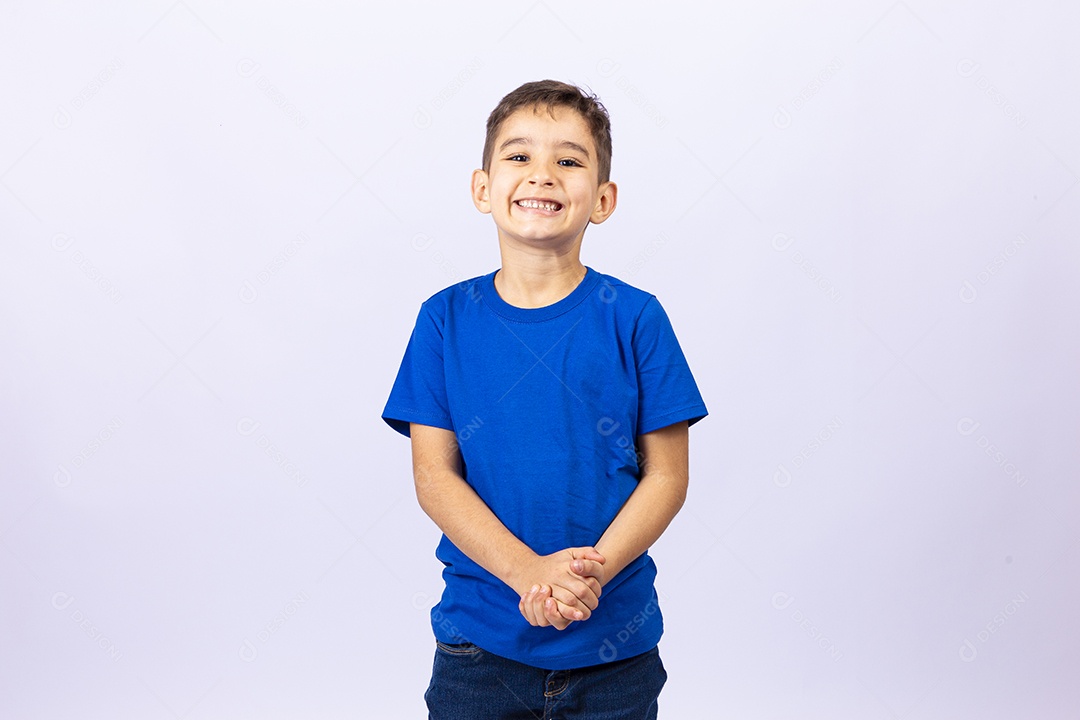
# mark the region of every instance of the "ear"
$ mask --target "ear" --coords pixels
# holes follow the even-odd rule
[[[615,183],[609,181],[600,185],[600,193],[593,211],[590,217],[590,222],[594,224],[599,224],[603,222],[614,212],[617,202],[617,187]]]
[[[486,214],[491,213],[491,205],[489,195],[489,181],[488,174],[480,168],[473,171],[471,179],[471,194],[474,204],[479,211]]]

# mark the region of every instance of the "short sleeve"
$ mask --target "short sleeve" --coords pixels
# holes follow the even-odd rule
[[[441,322],[432,311],[429,303],[424,303],[421,308],[388,400],[381,417],[394,429],[406,436],[410,436],[409,423],[413,422],[453,430],[447,399],[445,374],[443,362],[443,340]]]
[[[691,426],[708,413],[667,315],[657,299],[651,296],[639,315],[632,338],[639,388],[638,419],[638,434],[644,434],[684,420]]]

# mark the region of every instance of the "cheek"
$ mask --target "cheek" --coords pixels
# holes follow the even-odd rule
[[[490,197],[493,202],[497,202],[504,204],[508,202],[513,195],[514,184],[507,179],[498,179],[492,182],[490,193]]]
[[[573,201],[577,207],[591,211],[595,203],[593,188],[589,187],[583,187],[574,189],[572,196]]]

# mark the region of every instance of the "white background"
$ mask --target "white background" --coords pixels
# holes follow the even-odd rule
[[[586,232],[582,261],[656,294],[669,313],[712,415],[691,430],[691,498],[654,550],[667,628],[660,648],[671,677],[660,699],[664,718],[1073,718],[1079,703],[1077,581],[1078,301],[1080,12],[1069,2],[776,2],[709,10],[672,3],[300,4],[168,0],[135,4],[5,2],[0,14],[0,175],[2,426],[0,450],[0,714],[5,718],[421,718],[433,647],[427,612],[441,590],[435,528],[414,501],[407,443],[379,418],[421,301],[445,286],[499,267],[494,226],[467,199],[468,175],[480,162],[485,116],[519,83],[551,77],[595,90],[611,112],[620,205],[611,220]]]

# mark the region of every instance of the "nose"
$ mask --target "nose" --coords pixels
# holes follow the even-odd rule
[[[537,165],[534,168],[529,180],[530,184],[537,185],[553,185],[553,179],[549,170],[544,165]]]

